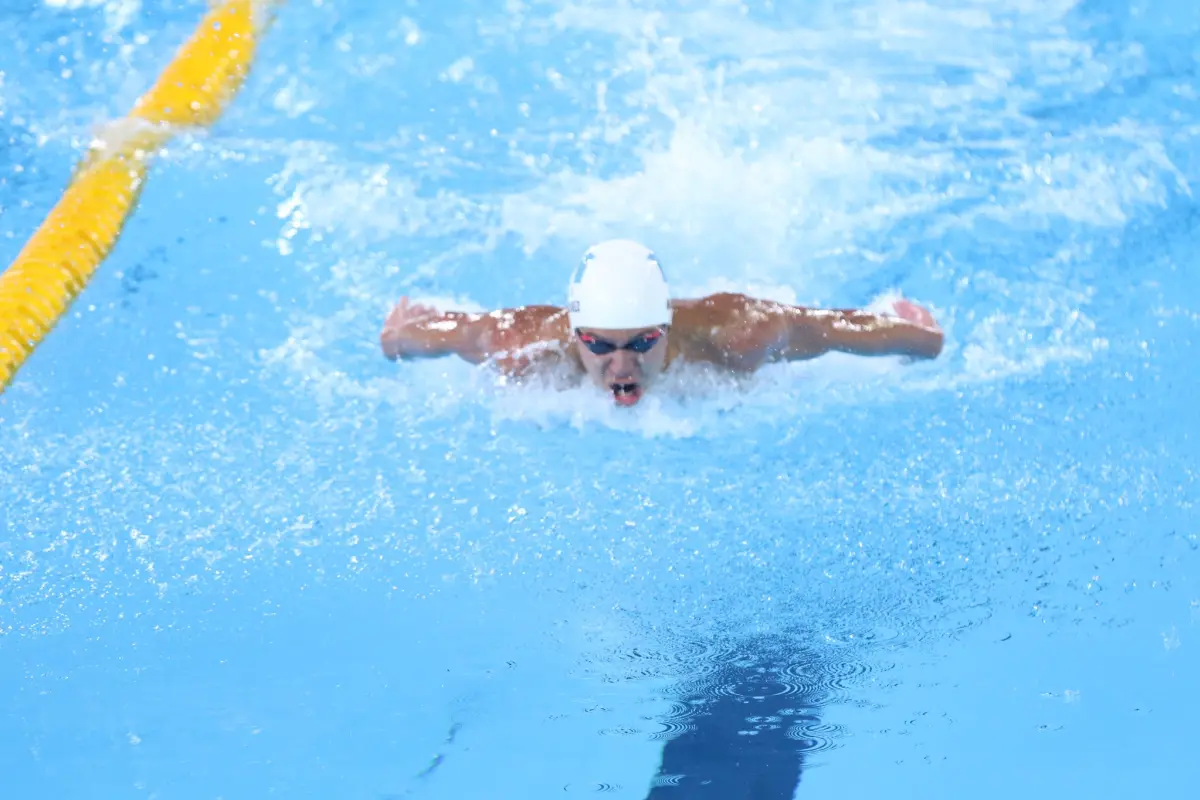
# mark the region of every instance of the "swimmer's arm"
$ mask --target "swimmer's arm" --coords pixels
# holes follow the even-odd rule
[[[920,359],[934,359],[942,352],[944,334],[935,324],[925,325],[894,316],[853,309],[825,310],[783,306],[775,313],[782,321],[782,335],[778,341],[777,357],[783,360],[799,360],[817,357],[833,351],[866,356],[900,355]]]
[[[486,314],[452,311],[439,313],[398,325],[385,325],[380,337],[381,348],[388,360],[422,358],[436,358],[454,354],[473,363],[479,363],[487,358],[486,349],[482,346],[487,322]]]
[[[562,314],[562,309],[549,306],[529,306],[483,313],[450,311],[442,312],[422,306],[416,315],[405,310],[413,308],[402,302],[385,323],[380,341],[384,353],[391,361],[400,358],[432,358],[454,355],[475,364],[508,354],[512,354],[556,337],[557,327],[553,320]]]
[[[757,299],[738,294],[718,294],[682,305],[677,312],[692,332],[712,331],[708,358],[738,370],[753,370],[768,362],[812,359],[834,351],[866,356],[899,355],[915,358],[934,358],[940,354],[943,344],[943,334],[925,310],[907,303],[904,312],[929,324],[918,324],[900,317],[854,309],[822,310]]]

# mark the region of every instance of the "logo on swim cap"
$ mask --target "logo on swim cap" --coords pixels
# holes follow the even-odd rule
[[[665,280],[665,271],[662,266],[655,253],[651,252],[647,256],[648,260],[650,261],[657,267],[660,274]]]

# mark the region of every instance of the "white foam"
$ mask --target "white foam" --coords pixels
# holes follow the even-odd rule
[[[897,358],[863,359],[836,352],[811,361],[768,365],[753,376],[734,377],[700,364],[677,363],[655,383],[634,408],[617,408],[608,392],[579,380],[568,383],[557,377],[511,384],[502,379],[480,378],[481,395],[497,420],[529,422],[544,428],[570,427],[580,431],[605,429],[634,433],[650,438],[688,438],[726,435],[733,428],[779,417],[781,413],[791,417],[819,411],[827,403],[877,402],[885,397],[880,391],[890,385],[900,388],[914,369]]]

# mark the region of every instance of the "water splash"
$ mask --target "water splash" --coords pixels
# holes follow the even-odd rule
[[[758,408],[789,408],[795,395],[821,394],[829,403],[910,391],[950,391],[1032,375],[1072,362],[1086,362],[1107,345],[1089,310],[1094,297],[1071,276],[1092,257],[1090,238],[1189,188],[1163,147],[1164,132],[1150,124],[1085,125],[1052,137],[1041,137],[1036,102],[1058,91],[1101,91],[1108,81],[1144,68],[1124,53],[1093,53],[1061,25],[1075,5],[989,2],[958,10],[880,3],[795,16],[723,6],[700,10],[672,3],[526,4],[482,25],[477,44],[485,50],[501,41],[526,40],[539,56],[587,49],[588,59],[554,59],[550,86],[535,112],[510,120],[502,131],[411,136],[384,145],[392,163],[327,145],[319,158],[291,156],[276,180],[284,223],[280,240],[344,307],[333,314],[297,315],[298,331],[330,321],[342,339],[311,343],[312,360],[291,368],[330,375],[322,394],[357,378],[329,365],[348,363],[349,341],[370,341],[389,301],[398,293],[474,295],[483,306],[559,301],[566,268],[590,240],[607,235],[642,236],[662,254],[680,295],[728,289],[812,304],[861,305],[898,288],[934,309],[949,333],[943,364],[921,371],[833,360],[776,372],[748,392],[767,398]],[[496,401],[498,417],[577,425],[570,408],[625,429],[578,394],[537,401],[505,395]],[[647,411],[651,435],[688,436],[706,428],[705,419],[675,423],[680,407]],[[1002,278],[977,264],[997,255],[1027,268]],[[493,169],[492,185],[469,191],[457,188],[460,175]],[[482,156],[498,140],[519,167],[499,170]],[[1062,245],[1046,249],[1021,232],[1060,230]],[[745,397],[723,396],[707,416],[746,406]],[[403,265],[378,253],[387,246],[420,254]],[[475,57],[472,75],[486,74],[490,62]],[[422,177],[435,164],[441,189]]]

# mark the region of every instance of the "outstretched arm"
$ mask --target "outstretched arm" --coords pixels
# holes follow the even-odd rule
[[[933,358],[941,353],[944,335],[927,310],[903,299],[894,305],[895,316],[853,309],[832,310],[812,309],[748,297],[740,294],[719,294],[685,304],[688,327],[709,344],[709,354],[712,359],[737,369],[752,370],[767,362],[811,359],[833,351],[862,355],[904,355],[917,358]]]
[[[380,343],[385,356],[391,360],[436,357],[456,355],[472,363],[479,363],[504,354],[516,354],[522,349],[554,337],[553,317],[562,310],[551,306],[532,306],[481,313],[476,312],[440,311],[430,306],[411,303],[403,297],[388,315],[380,335]]]
[[[898,300],[894,307],[894,314],[881,314],[860,310],[835,310],[799,309],[789,314],[791,318],[781,356],[788,359],[810,358],[831,351],[837,351],[860,355],[902,355],[916,358],[931,359],[940,355],[945,337],[929,311],[906,300]]]
[[[386,318],[380,337],[381,348],[388,359],[427,358],[455,355],[476,363],[486,358],[483,340],[485,315],[479,313],[457,312],[441,312],[430,306],[410,303],[408,298],[401,298]]]

